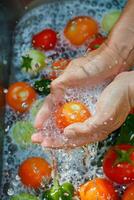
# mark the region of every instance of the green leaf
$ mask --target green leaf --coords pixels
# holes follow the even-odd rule
[[[116,140],[116,144],[127,144],[134,145],[134,115],[132,114],[128,115],[128,116],[126,120],[120,128],[119,130],[118,128],[119,133]]]
[[[43,79],[35,81],[34,86],[35,90],[41,95],[48,95],[50,92],[50,88],[51,80],[47,79]]]
[[[23,68],[27,71],[26,72],[30,71],[28,70],[32,68],[32,67],[31,63],[32,65],[32,58],[31,58],[28,56],[22,56],[22,63],[21,68]]]

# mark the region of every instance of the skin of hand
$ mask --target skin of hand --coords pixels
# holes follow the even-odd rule
[[[51,93],[46,99],[43,106],[39,112],[36,118],[35,123],[36,128],[40,129],[45,121],[48,117],[54,105],[62,102],[63,97],[65,89],[68,87],[91,85],[98,83],[116,75],[132,66],[134,62],[134,39],[133,34],[134,28],[133,19],[134,15],[133,11],[134,7],[134,1],[130,0],[127,5],[121,17],[110,34],[107,41],[98,49],[80,58],[78,58],[72,61],[61,76],[52,82],[51,89]],[[67,137],[68,141],[66,147],[79,146],[85,145],[85,144],[102,140],[106,138],[112,131],[116,129],[123,123],[129,112],[131,107],[130,100],[131,99],[127,98],[133,94],[128,94],[129,84],[125,80],[129,74],[120,74],[104,91],[101,96],[97,103],[97,111],[96,115],[82,123],[78,123],[67,127],[64,131],[64,135]],[[40,143],[44,146],[48,147],[59,148],[63,147],[62,141],[57,141],[50,138],[46,138],[44,137],[39,133],[32,136],[32,141]]]
[[[116,77],[112,83],[108,85],[108,86],[102,93],[97,103],[96,108],[96,115],[88,119],[83,123],[79,123],[73,124],[65,128],[64,134],[67,139],[68,139],[66,143],[64,144],[64,148],[73,148],[77,146],[82,146],[90,143],[104,140],[109,134],[110,133],[120,127],[121,125],[125,120],[130,111],[134,106],[134,82],[133,84],[134,76],[134,72],[122,72]],[[41,143],[42,146],[48,147],[59,148],[63,148],[63,142],[58,139],[49,137],[43,137],[41,133],[38,133],[33,135],[32,140],[36,142]]]

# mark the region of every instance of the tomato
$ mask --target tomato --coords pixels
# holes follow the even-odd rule
[[[79,102],[67,102],[58,109],[55,114],[56,118],[56,122],[58,127],[60,128],[64,128],[73,123],[79,122],[83,122],[84,121],[91,116],[91,115],[87,107],[83,104]]]
[[[123,200],[134,200],[134,184],[133,184],[129,186],[128,187],[124,193],[122,199]]]
[[[95,38],[90,44],[88,48],[88,49],[92,51],[100,47],[101,43],[102,45],[103,43],[106,39],[106,37],[99,35],[99,37]]]
[[[24,161],[23,161],[19,168],[19,172],[18,173],[21,179],[22,183],[28,187],[34,188],[36,189],[40,187],[43,180],[43,178],[50,178],[51,174],[51,168],[48,162],[44,159],[40,157],[31,157]]]
[[[6,96],[6,100],[9,105],[10,106],[16,111],[18,111],[22,113],[27,111],[35,100],[37,95],[36,94],[35,90],[28,84],[24,82],[17,82],[13,84],[9,87],[8,92]]]
[[[5,104],[5,96],[3,88],[0,86],[0,108],[2,108]]]
[[[104,159],[103,164],[103,168],[104,172],[108,178],[117,183],[122,184],[128,184],[134,182],[134,146],[133,146],[126,144],[121,144],[123,145],[118,145],[111,148],[109,150],[105,156]]]
[[[60,59],[58,60],[54,62],[53,61],[52,68],[55,70],[64,70],[68,65],[70,61],[69,59]]]
[[[77,46],[84,44],[86,41],[87,40],[98,32],[98,26],[96,21],[90,17],[86,16],[78,16],[80,17],[75,17],[75,18],[69,21],[65,28],[64,33],[65,37],[71,42],[71,44],[75,45],[79,45]]]
[[[107,199],[112,200],[117,200],[119,199],[117,194],[112,184],[112,183],[105,179],[101,178],[96,178],[94,179],[90,181],[89,181],[81,186],[80,187],[79,191],[80,197],[81,200],[109,200]]]
[[[48,51],[46,50],[50,50],[54,49],[55,46],[57,41],[57,35],[55,31],[51,29],[46,29],[40,32],[35,35],[33,35],[32,42],[33,47],[39,49],[44,50]]]

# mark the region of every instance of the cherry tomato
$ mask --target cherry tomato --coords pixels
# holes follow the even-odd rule
[[[80,187],[79,191],[80,197],[81,200],[97,200],[95,199],[100,200],[117,200],[119,199],[117,194],[112,184],[112,183],[105,179],[101,178],[97,178],[95,179],[94,179],[90,181],[89,181],[81,186]]]
[[[83,104],[79,102],[69,102],[67,103],[66,103],[59,108],[56,113],[55,112],[57,126],[60,128],[64,128],[71,124],[78,122],[82,122],[84,121],[91,116],[91,115],[87,107]]]
[[[134,184],[133,184],[129,186],[128,187],[125,191],[123,195],[122,200],[134,200]]]
[[[9,105],[10,106],[16,111],[18,111],[22,113],[27,111],[35,100],[37,95],[36,94],[35,90],[28,84],[24,82],[17,82],[13,84],[9,87],[8,92],[6,96],[6,100]]]
[[[64,33],[65,37],[71,42],[71,44],[75,45],[79,45],[77,46],[84,44],[86,41],[87,40],[98,32],[98,26],[96,21],[90,17],[86,16],[78,16],[80,17],[75,17],[75,18],[69,21],[65,28]]]
[[[126,144],[122,144],[120,145],[115,146],[111,148],[110,148],[106,155],[105,155],[103,163],[103,168],[104,172],[109,179],[117,183],[122,184],[128,184],[134,182],[134,146],[133,146]]]
[[[95,50],[101,46],[102,43],[103,45],[103,43],[106,39],[106,37],[98,35],[100,36],[96,38],[90,43],[90,44],[88,48],[88,49],[92,51]]]
[[[60,59],[58,60],[54,62],[53,62],[52,66],[54,70],[64,70],[68,65],[70,61],[69,59]]]
[[[32,43],[33,47],[39,49],[44,50],[48,51],[46,50],[50,50],[54,49],[55,46],[57,41],[57,35],[55,31],[51,29],[46,29],[42,31],[33,36],[32,41]]]
[[[21,179],[22,183],[28,187],[34,188],[36,189],[40,187],[43,180],[43,178],[50,178],[51,174],[51,168],[48,162],[44,159],[40,157],[31,157],[24,161],[23,162],[20,166],[19,168],[19,172],[18,173]]]
[[[5,96],[3,88],[0,86],[0,108],[2,108],[5,104]]]

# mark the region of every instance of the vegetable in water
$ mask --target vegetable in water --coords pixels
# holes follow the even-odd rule
[[[95,20],[88,16],[80,16],[76,17],[68,22],[65,28],[64,33],[65,37],[70,41],[70,43],[77,46],[82,45],[89,39],[94,35],[97,34],[98,30],[98,26],[96,21]]]
[[[133,182],[134,182],[134,146],[133,146],[126,144],[120,144],[122,145],[118,145],[111,148],[109,150],[106,154],[104,158],[103,165],[103,170],[105,174],[108,178],[114,182],[118,183],[119,184],[129,184]]]
[[[25,193],[21,193],[19,194],[18,194],[10,198],[12,199],[9,200],[39,200],[36,196],[31,194]]]
[[[103,178],[96,178],[80,186],[79,192],[80,196],[80,199],[83,200],[109,200],[107,199],[112,200],[119,200],[118,195],[111,182]]]
[[[18,173],[20,177],[23,184],[28,187],[36,189],[40,187],[41,187],[41,183],[43,183],[44,178],[48,180],[51,176],[51,172],[52,170],[50,165],[44,158],[38,157],[31,157],[26,160],[22,162],[19,168],[19,172]]]
[[[40,80],[35,81],[34,86],[35,90],[41,95],[47,95],[51,92],[50,91],[51,80],[47,79],[43,79],[43,78]]]
[[[15,123],[11,129],[11,136],[14,142],[21,148],[26,148],[32,144],[31,139],[32,134],[36,131],[35,130],[32,124],[30,123],[32,122],[26,121],[19,121]]]
[[[8,92],[6,95],[6,101],[10,107],[11,107],[16,111],[21,112],[19,113],[23,113],[27,111],[28,111],[32,104],[36,99],[37,95],[35,91],[28,83],[22,82],[18,82],[14,83],[9,87]]]
[[[34,75],[38,74],[40,71],[44,69],[45,66],[46,68],[46,61],[45,63],[46,58],[45,54],[40,51],[36,50],[29,50],[25,56],[22,56],[22,63],[21,67],[23,71],[27,72]]]
[[[64,183],[61,185],[60,186],[58,182],[56,183],[55,183],[53,187],[50,189],[45,191],[43,195],[42,200],[60,200],[58,199],[63,200],[72,200],[72,198],[74,193],[74,189],[73,185],[69,182]]]
[[[102,23],[102,27],[104,31],[108,33],[108,31],[109,33],[119,18],[121,14],[121,11],[117,10],[116,11],[112,11],[112,12],[106,14],[103,18]]]

